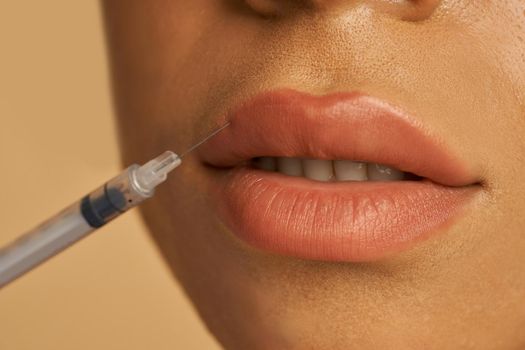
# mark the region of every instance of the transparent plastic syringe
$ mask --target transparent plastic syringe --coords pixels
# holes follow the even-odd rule
[[[214,136],[229,125],[229,122],[180,155],[168,151],[141,166],[134,164],[118,175],[57,214],[10,244],[0,250],[0,288],[7,284],[44,261],[60,252],[77,241],[154,195],[156,187],[166,180],[169,172],[181,165],[183,157]]]

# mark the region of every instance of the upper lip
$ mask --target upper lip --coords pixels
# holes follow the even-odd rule
[[[358,92],[338,93],[321,96],[316,96],[287,89],[268,92],[258,95],[239,106],[225,116],[232,124],[200,148],[198,153],[203,162],[218,167],[232,167],[250,159],[263,156],[280,157],[293,157],[323,159],[345,159],[387,165],[419,176],[446,186],[466,186],[477,182],[476,177],[460,159],[450,151],[440,138],[434,135],[417,120],[399,108],[375,97]]]

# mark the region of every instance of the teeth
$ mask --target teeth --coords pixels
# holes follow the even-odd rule
[[[320,181],[330,181],[334,176],[332,168],[332,161],[328,160],[302,159],[302,164],[305,176],[310,179]]]
[[[277,167],[278,171],[286,175],[293,176],[302,176],[303,172],[302,166],[301,164],[301,160],[297,158],[277,158]]]
[[[276,171],[289,176],[303,176],[312,180],[325,182],[330,181],[394,181],[409,180],[411,174],[407,174],[397,169],[380,164],[359,162],[347,160],[334,160],[302,159],[297,158],[281,157],[277,158],[271,157],[261,157],[253,160],[253,165],[260,169],[268,171]]]
[[[373,163],[368,165],[368,179],[374,181],[398,181],[404,179],[404,173],[396,169],[385,166],[379,164]]]
[[[350,161],[348,160],[335,160],[334,163],[335,176],[338,181],[367,181],[367,167],[366,163]]]

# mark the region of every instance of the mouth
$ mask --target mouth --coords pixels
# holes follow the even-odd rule
[[[471,169],[449,150],[443,141],[402,110],[374,97],[357,92],[315,96],[292,90],[279,90],[261,94],[232,110],[226,117],[232,124],[197,151],[202,162],[218,171],[221,176],[214,177],[212,195],[219,217],[238,238],[252,246],[269,252],[307,259],[331,261],[373,261],[408,249],[417,243],[445,231],[460,218],[464,208],[482,187]]]

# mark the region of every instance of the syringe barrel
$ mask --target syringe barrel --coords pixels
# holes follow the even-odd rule
[[[137,184],[136,175],[137,171],[140,167],[136,164],[129,167],[123,172],[89,194],[82,199],[81,204],[81,210],[83,215],[88,223],[95,228],[99,228],[128,210],[136,206],[149,197],[153,196],[155,190],[146,191],[142,190]]]
[[[123,172],[56,215],[22,236],[4,248],[0,249],[0,288],[19,276],[56,254],[87,235],[153,195],[153,191],[145,192],[136,186],[134,177],[139,165],[132,165]]]
[[[167,174],[181,164],[181,158],[170,150],[141,166],[134,164],[121,173],[64,210],[4,248],[0,249],[0,288],[37,265],[58,253],[96,229],[102,226],[154,195],[155,187],[166,180]]]
[[[0,249],[0,288],[25,272],[49,258],[85,236],[90,232],[94,230],[86,221],[81,213],[79,201],[77,202],[35,228],[27,233],[4,248]]]

